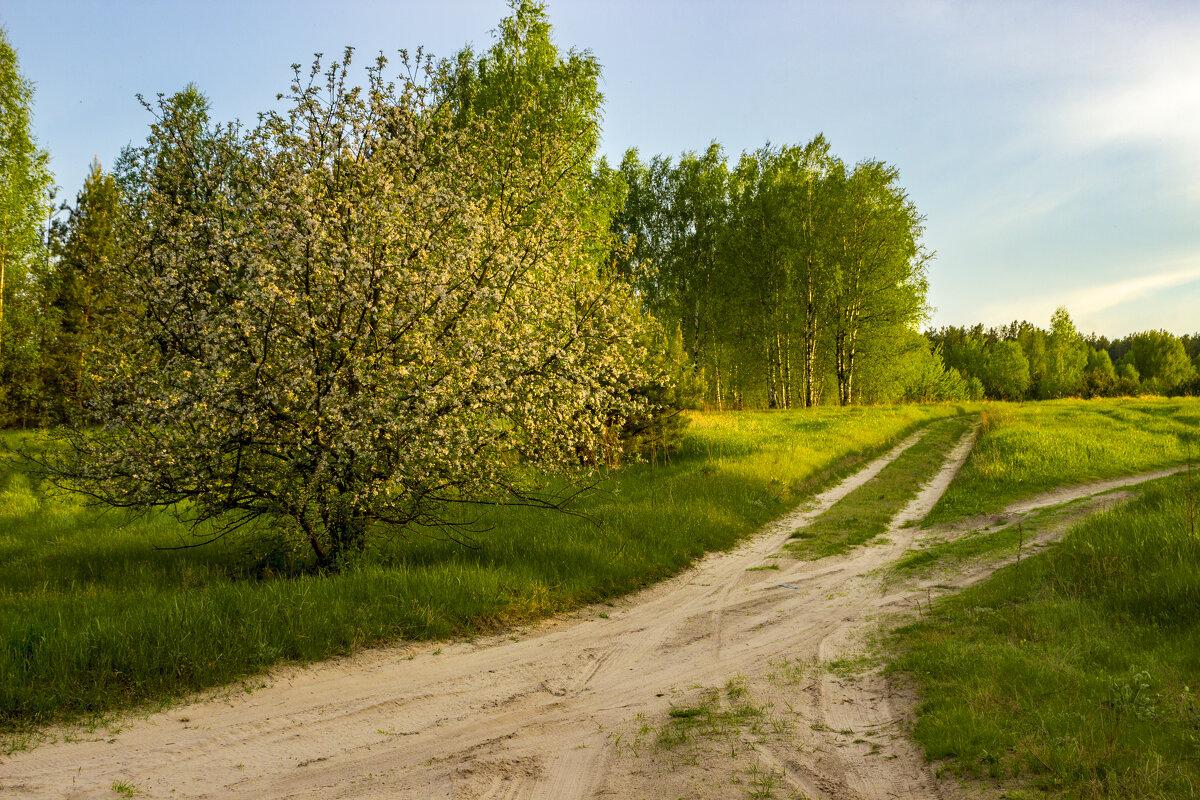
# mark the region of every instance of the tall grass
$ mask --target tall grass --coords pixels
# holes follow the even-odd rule
[[[1200,554],[1200,541],[1188,528],[1189,491],[1185,475],[1153,483],[1137,501],[1079,524],[1058,547],[1001,571],[984,584],[935,604],[933,616],[899,631],[897,668],[915,675],[924,699],[918,709],[916,735],[931,759],[951,759],[951,767],[965,774],[1004,779],[1013,790],[1006,797],[1107,798],[1182,798],[1200,795]]]
[[[1121,400],[1069,400],[1019,404],[991,403],[984,405],[981,436],[965,465],[925,522],[925,527],[973,515],[998,511],[1015,500],[1060,486],[1136,473],[1185,463],[1189,445],[1194,454],[1200,427],[1200,398]]]
[[[582,517],[503,507],[483,513],[471,547],[421,535],[377,539],[359,563],[334,576],[288,575],[289,554],[270,529],[196,549],[165,550],[193,539],[168,514],[154,514],[134,520],[82,506],[78,497],[46,494],[10,455],[0,456],[0,732],[13,745],[22,733],[47,723],[167,699],[250,675],[283,661],[312,661],[387,641],[473,635],[620,595],[676,573],[707,551],[726,549],[799,501],[811,488],[885,448],[920,424],[959,411],[946,405],[695,415],[679,452],[655,463],[633,464],[606,475],[597,490],[575,503]]]

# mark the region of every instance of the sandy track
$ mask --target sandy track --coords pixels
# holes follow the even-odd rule
[[[144,797],[215,798],[525,798],[660,797],[685,786],[689,797],[734,797],[719,776],[729,768],[696,758],[688,768],[659,769],[645,757],[620,746],[620,737],[644,720],[664,720],[671,705],[690,687],[722,686],[733,675],[747,675],[750,696],[787,704],[791,733],[782,741],[742,738],[753,764],[779,779],[780,796],[823,798],[913,798],[945,795],[918,754],[896,730],[909,702],[879,678],[851,681],[825,669],[780,687],[763,676],[768,663],[827,661],[853,648],[855,636],[875,614],[912,606],[912,586],[884,594],[873,571],[900,556],[911,544],[917,528],[899,526],[930,509],[970,451],[972,432],[953,450],[939,476],[898,516],[886,543],[814,562],[770,559],[792,533],[874,475],[919,438],[918,434],[732,552],[709,556],[689,572],[606,609],[586,609],[571,619],[548,621],[527,634],[460,643],[383,648],[333,662],[278,671],[254,692],[210,697],[132,722],[124,731],[41,746],[0,763],[0,787],[7,798],[111,798],[117,781],[137,788]],[[766,564],[779,564],[780,570],[747,571]]]

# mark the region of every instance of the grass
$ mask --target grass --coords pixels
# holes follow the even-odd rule
[[[910,574],[924,571],[936,564],[953,563],[960,563],[998,552],[1017,550],[1022,536],[1028,536],[1032,532],[1031,528],[1020,528],[1014,525],[970,533],[952,540],[935,544],[920,550],[912,551],[896,562],[891,569],[900,574]]]
[[[810,719],[799,697],[806,695],[825,670],[833,670],[850,679],[878,663],[872,656],[860,656],[826,664],[818,659],[798,660],[785,656],[767,662],[767,671],[754,681],[738,674],[720,687],[697,684],[667,690],[673,699],[664,714],[647,717],[644,713],[606,733],[616,752],[638,759],[637,774],[653,774],[656,778],[654,789],[660,797],[694,797],[805,798],[781,767],[777,758],[803,751],[818,762],[828,743],[865,745],[871,757],[880,754],[883,744],[872,739],[882,736],[894,737],[888,727],[867,726],[868,730],[834,729]],[[818,737],[815,746],[805,729],[830,734]],[[789,755],[789,766],[796,766]]]
[[[473,548],[425,536],[378,538],[357,564],[333,576],[295,575],[288,564],[295,557],[270,529],[190,550],[162,550],[193,539],[166,513],[133,520],[84,507],[77,497],[45,494],[9,454],[0,453],[0,736],[8,749],[21,746],[42,726],[63,720],[95,721],[110,712],[169,701],[192,691],[245,679],[279,663],[315,661],[383,642],[476,635],[621,595],[676,573],[707,551],[726,549],[799,502],[811,489],[883,450],[917,426],[959,412],[949,405],[695,415],[679,452],[660,463],[633,464],[607,476],[598,491],[580,499],[574,508],[591,519],[515,508],[490,509],[478,522],[490,531],[476,535]],[[10,433],[4,441],[15,447],[23,436]]]
[[[787,549],[799,557],[816,559],[845,552],[886,532],[892,519],[915,497],[922,485],[930,480],[943,464],[946,454],[974,423],[973,417],[956,417],[933,423],[918,442],[906,450],[876,476],[834,505],[807,527],[795,533]]]
[[[755,737],[764,734],[767,710],[745,700],[746,686],[744,679],[736,678],[727,682],[723,692],[726,702],[722,703],[722,692],[716,689],[706,689],[691,704],[670,707],[667,721],[655,730],[655,743],[659,748],[672,749],[689,743],[698,738],[737,736],[746,731]]]
[[[984,405],[981,436],[963,469],[924,522],[926,527],[975,515],[998,511],[1014,501],[1060,486],[1154,470],[1185,463],[1190,447],[1193,459],[1200,455],[1200,400],[1192,398],[1118,400],[1068,400],[1021,404],[991,403]]]
[[[670,690],[681,702],[671,704],[662,722],[655,725],[639,713],[637,729],[609,733],[609,739],[617,750],[663,766],[675,779],[669,796],[692,796],[713,776],[716,780],[706,786],[706,794],[715,789],[730,797],[771,798],[785,785],[785,775],[761,760],[758,754],[760,745],[773,741],[794,747],[794,711],[783,712],[771,702],[754,703],[750,683],[741,675],[726,681],[723,688],[692,685],[685,690]],[[721,764],[715,775],[705,775],[705,766],[711,767],[715,762]],[[699,775],[688,770],[700,767]],[[788,792],[786,796],[797,797],[796,793]],[[675,794],[681,788],[688,793]]]
[[[891,566],[892,573],[902,577],[932,572],[932,568],[947,565],[952,569],[962,563],[994,555],[1020,555],[1043,529],[1053,525],[1065,525],[1063,517],[1079,516],[1082,512],[1077,508],[1081,500],[1059,506],[1039,509],[1018,518],[1005,520],[978,530],[968,530],[949,539],[909,552]]]
[[[1001,780],[1012,798],[1180,798],[1200,795],[1200,541],[1194,520],[1200,479],[1178,476],[1148,484],[1137,500],[1079,523],[1057,547],[997,572],[988,582],[936,603],[931,616],[896,633],[897,657],[893,667],[915,676],[924,699],[918,708],[915,734],[930,759],[949,759],[948,768],[964,775]]]

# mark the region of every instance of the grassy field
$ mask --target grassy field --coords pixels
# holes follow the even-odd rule
[[[914,498],[925,483],[932,479],[944,462],[947,453],[976,421],[974,416],[961,416],[933,423],[918,442],[903,453],[876,476],[844,498],[806,527],[796,532],[786,550],[799,557],[816,559],[845,552],[854,547],[868,542],[886,531],[892,519]]]
[[[969,516],[997,511],[1015,500],[1057,487],[1141,472],[1185,463],[1190,445],[1191,457],[1200,461],[1200,400],[1193,398],[1170,399],[1100,400],[1068,400],[1018,404],[985,403],[980,438],[958,477],[924,522],[925,527]]]
[[[725,549],[797,503],[809,490],[881,451],[916,427],[961,410],[947,405],[786,412],[695,415],[680,452],[655,464],[633,464],[607,476],[598,489],[573,506],[591,519],[508,507],[483,514],[473,547],[421,536],[377,540],[358,565],[332,576],[296,575],[271,531],[190,550],[164,550],[192,539],[169,515],[155,514],[135,520],[86,508],[72,496],[48,496],[22,470],[11,453],[0,455],[0,734],[12,748],[39,726],[175,698],[190,691],[237,681],[283,661],[312,661],[387,641],[474,635],[630,592],[679,571],[707,551]],[[22,437],[10,433],[5,442],[15,447]]]
[[[1136,501],[1078,523],[1058,546],[999,571],[985,583],[935,604],[931,616],[896,633],[893,668],[913,675],[924,698],[917,712],[916,736],[931,759],[947,759],[949,768],[965,775],[1000,780],[1007,798],[1180,798],[1200,795],[1200,610],[1200,469],[1144,485]],[[1016,499],[1058,486],[1168,466],[1197,457],[1200,405],[1196,400],[1139,400],[984,406],[984,432],[970,460],[926,524],[995,510]],[[1016,549],[1022,531],[1013,525],[976,532],[911,554],[896,565],[897,572],[921,571],[932,564]],[[1059,513],[1050,508],[1025,520],[1026,532]]]
[[[1002,779],[1009,798],[1183,798],[1200,796],[1200,557],[1196,521],[1200,476],[1178,476],[1153,483],[1136,501],[1078,524],[1058,547],[1000,571],[986,583],[935,604],[932,616],[896,634],[901,654],[893,666],[917,677],[924,699],[919,708],[915,734],[931,759],[952,759],[950,767],[964,774]]]

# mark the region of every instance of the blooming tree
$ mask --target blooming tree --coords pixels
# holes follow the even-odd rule
[[[287,526],[310,544],[319,565],[330,566],[363,545],[371,529],[443,524],[453,504],[483,502],[555,503],[534,478],[610,446],[611,431],[638,408],[636,388],[650,380],[643,321],[626,287],[605,277],[596,265],[613,246],[608,229],[612,203],[587,190],[599,111],[595,105],[556,125],[531,125],[547,101],[536,92],[506,98],[505,113],[464,113],[462,69],[486,76],[487,56],[441,63],[403,56],[405,77],[389,82],[381,56],[360,88],[348,83],[349,49],[341,62],[296,72],[286,111],[265,113],[253,129],[211,125],[203,97],[193,89],[160,101],[147,145],[126,154],[123,181],[130,210],[123,231],[123,282],[131,290],[122,346],[91,362],[94,428],[75,430],[54,469],[61,481],[110,505],[141,509],[166,506],[193,521],[212,521],[218,534],[261,519]],[[596,69],[576,71],[593,86],[578,96],[595,98]],[[510,60],[521,55],[511,36],[497,44]],[[563,69],[591,57],[574,53],[551,64]]]

